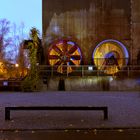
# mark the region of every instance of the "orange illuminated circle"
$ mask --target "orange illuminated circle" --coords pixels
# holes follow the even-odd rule
[[[116,40],[110,39],[107,40],[105,40],[98,44],[93,53],[93,54],[92,58],[93,56],[94,63],[98,69],[98,70],[102,70],[105,72],[103,73],[110,74],[114,74],[118,72],[123,66],[127,65],[129,57],[128,51],[127,50],[125,46],[120,42]]]
[[[56,67],[56,71],[60,73],[69,73],[73,72],[73,68],[75,68],[72,66],[76,66],[80,65],[82,57],[81,54],[81,52],[78,46],[75,42],[65,39],[61,39],[63,40],[58,40],[55,42],[51,44],[49,51],[48,57],[49,63],[51,66],[55,66]]]

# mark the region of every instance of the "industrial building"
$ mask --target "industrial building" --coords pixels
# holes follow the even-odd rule
[[[59,82],[60,76],[64,78],[66,87],[66,90],[86,89],[89,90],[115,90],[119,89],[118,84],[115,79],[113,85],[109,82],[113,81],[114,77],[120,79],[123,74],[123,78],[133,77],[137,75],[137,72],[133,73],[129,70],[139,70],[140,60],[140,42],[139,44],[140,36],[140,10],[139,8],[140,4],[140,0],[72,0],[42,0],[42,15],[43,37],[43,45],[45,60],[44,62],[47,66],[47,70],[46,72],[49,78],[49,85],[50,89],[58,89]],[[135,89],[137,85],[136,83]]]

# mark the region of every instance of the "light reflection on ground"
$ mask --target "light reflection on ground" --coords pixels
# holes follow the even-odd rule
[[[77,140],[90,140],[94,138],[94,140],[102,140],[106,139],[113,140],[121,140],[128,139],[139,140],[140,136],[140,129],[129,129],[123,130],[125,129],[107,130],[100,130],[94,129],[92,130],[43,130],[35,131],[37,130],[24,131],[20,131],[16,130],[12,131],[1,131],[0,134],[0,140],[40,140]]]

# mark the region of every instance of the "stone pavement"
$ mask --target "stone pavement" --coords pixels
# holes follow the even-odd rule
[[[60,129],[109,129],[121,128],[140,128],[140,92],[76,92],[72,91],[68,92],[47,92],[26,93],[18,92],[17,93],[11,92],[6,92],[0,93],[0,130],[26,130],[33,129],[31,130],[47,129],[51,130],[51,129],[55,130]],[[29,106],[42,106],[40,105],[49,106],[108,106],[109,116],[109,120],[103,120],[103,113],[99,111],[19,111],[15,111],[11,112],[11,116],[12,120],[10,121],[5,121],[5,115],[4,108],[7,106]]]

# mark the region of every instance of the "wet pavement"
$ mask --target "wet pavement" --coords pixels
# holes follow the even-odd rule
[[[17,93],[9,92],[7,93],[1,93],[0,96],[0,140],[60,140],[70,140],[74,139],[85,140],[101,140],[105,139],[114,140],[125,140],[123,139],[132,140],[139,140],[140,138],[140,92],[51,92],[43,93],[45,92],[29,93]],[[5,112],[4,110],[6,106],[108,106],[109,119],[104,121],[103,117],[103,113],[99,111],[19,111],[15,111],[11,112],[11,121],[5,121]]]
[[[31,93],[14,93],[1,93],[0,98],[0,129],[4,130],[11,129],[17,129],[21,130],[26,129],[77,129],[99,128],[129,128],[140,127],[140,94],[137,92],[115,92],[111,93],[107,92],[63,92]],[[108,106],[108,113],[109,117],[107,121],[103,119],[103,113],[100,111],[11,111],[11,121],[5,121],[5,110],[4,110],[6,106]]]
[[[33,130],[27,131],[16,131],[18,130],[12,131],[6,131],[0,132],[0,140],[94,140],[115,140],[139,140],[140,138],[140,130],[136,129],[129,129],[125,130],[121,129],[111,130],[98,130],[94,129],[92,130],[58,130],[60,131],[56,130],[41,130],[37,131]]]

